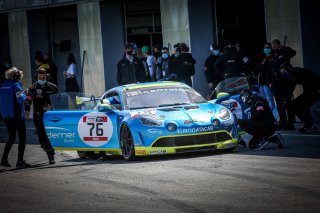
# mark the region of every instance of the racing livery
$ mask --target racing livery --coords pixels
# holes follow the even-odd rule
[[[169,154],[203,150],[232,149],[236,147],[238,140],[232,136],[236,126],[231,112],[224,106],[206,101],[202,96],[190,87],[182,83],[176,82],[154,82],[146,83],[125,85],[113,88],[102,95],[94,109],[84,110],[82,106],[84,101],[96,101],[91,98],[82,98],[80,102],[78,97],[76,97],[79,110],[52,110],[45,113],[44,120],[47,135],[53,147],[58,150],[97,151],[102,151],[108,154],[122,155],[125,160],[132,160],[136,156]]]

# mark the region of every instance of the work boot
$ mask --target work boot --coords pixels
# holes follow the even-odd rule
[[[8,161],[9,160],[2,160],[1,162],[1,166],[6,167],[11,167],[11,166]]]
[[[49,164],[55,164],[54,155],[50,154],[47,154],[49,162]]]
[[[31,166],[32,165],[25,162],[27,161],[22,160],[24,161],[19,161],[16,163],[16,167],[21,168],[30,168]]]

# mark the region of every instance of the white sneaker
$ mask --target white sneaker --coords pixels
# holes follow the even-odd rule
[[[260,150],[265,147],[269,144],[269,141],[265,139],[263,139],[253,147],[253,150],[257,150],[256,151]]]

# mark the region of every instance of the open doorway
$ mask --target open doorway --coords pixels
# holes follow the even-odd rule
[[[255,64],[259,63],[263,55],[263,47],[266,40],[265,19],[264,2],[263,0],[251,1],[225,0],[223,1],[215,0],[216,9],[218,40],[219,46],[224,46],[230,38],[236,38],[240,43],[241,49],[252,61]]]
[[[140,48],[143,46],[148,46],[153,47],[151,46],[157,45],[162,46],[162,32],[161,21],[160,4],[160,0],[141,0],[137,1],[125,1],[124,6],[125,18],[126,38],[128,43],[134,43]]]

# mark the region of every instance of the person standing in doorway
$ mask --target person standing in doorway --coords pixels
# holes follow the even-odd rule
[[[76,107],[76,103],[75,99],[76,93],[80,92],[80,88],[77,81],[77,77],[76,79],[78,73],[76,63],[76,61],[73,53],[69,53],[67,59],[67,63],[68,67],[67,71],[64,71],[64,75],[66,79],[65,84],[65,90],[68,94],[69,92],[68,101],[69,109],[75,109]]]

